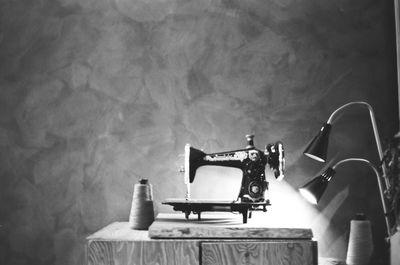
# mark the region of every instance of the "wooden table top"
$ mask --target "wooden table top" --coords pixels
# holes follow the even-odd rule
[[[130,228],[128,222],[115,222],[107,226],[88,237],[87,240],[120,241],[144,241],[156,239],[247,239],[251,240],[262,239],[312,239],[313,235],[311,229],[307,228],[299,228],[269,227],[266,225],[254,223],[243,224],[240,215],[228,214],[205,214],[200,222],[196,219],[186,220],[183,214],[175,214],[159,214],[148,230],[135,230]]]
[[[215,238],[230,239],[234,238],[251,239],[312,239],[313,235],[312,230],[308,228],[278,227],[270,225],[266,222],[250,222],[243,225],[241,216],[229,213],[219,214],[207,214],[202,215],[202,220],[192,219],[186,220],[183,214],[159,214],[153,223],[149,228],[149,238]]]
[[[87,240],[92,241],[135,241],[139,240],[140,241],[148,241],[152,239],[148,235],[148,230],[137,230],[131,229],[128,222],[114,222],[103,228],[91,235],[86,238]]]

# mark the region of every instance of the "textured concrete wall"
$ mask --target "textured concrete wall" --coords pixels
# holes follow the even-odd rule
[[[128,220],[133,186],[141,176],[150,178],[158,211],[172,211],[159,203],[164,199],[184,196],[184,186],[177,170],[182,163],[183,147],[187,142],[210,153],[244,147],[246,133],[256,133],[255,145],[262,149],[265,144],[281,140],[285,143],[288,167],[285,182],[271,184],[271,196],[276,218],[311,216],[320,244],[320,255],[344,258],[350,218],[358,211],[366,212],[373,222],[375,241],[378,246],[382,241],[384,226],[373,173],[362,165],[354,164],[343,168],[317,209],[302,203],[293,191],[318,171],[321,165],[302,157],[303,148],[336,107],[353,100],[367,100],[375,109],[382,138],[391,137],[397,130],[398,122],[395,78],[393,8],[389,1],[367,0],[337,1],[272,0],[268,1],[192,0],[188,1],[170,0],[0,0],[0,264],[81,264],[84,258],[84,237],[113,221]],[[330,155],[339,157],[358,156],[377,161],[373,137],[366,109],[354,108],[353,114],[342,117],[332,132]],[[197,196],[234,198],[238,177],[219,169],[202,173],[193,192]],[[206,188],[207,178],[218,183]],[[384,252],[377,246],[377,254]]]

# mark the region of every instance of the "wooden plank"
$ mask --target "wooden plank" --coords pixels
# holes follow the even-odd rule
[[[275,265],[279,264],[284,265],[317,265],[318,263],[316,245],[315,241],[298,240],[285,242],[273,241],[268,242],[264,241],[254,242],[205,242],[201,244],[201,249],[202,265],[220,265],[241,264],[245,265],[249,264],[256,265]]]
[[[313,237],[312,230],[308,228],[290,228],[270,227],[262,225],[247,224],[243,224],[240,217],[233,218],[234,215],[219,215],[215,214],[211,215],[203,215],[201,221],[195,220],[186,220],[182,215],[174,214],[159,214],[149,229],[149,238],[197,238],[208,239],[212,238],[229,239],[235,238],[256,239],[310,239]]]
[[[345,261],[343,260],[336,259],[332,258],[327,258],[319,257],[318,261],[319,263],[317,264],[322,265],[346,265]]]

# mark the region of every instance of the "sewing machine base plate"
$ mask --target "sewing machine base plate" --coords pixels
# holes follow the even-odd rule
[[[198,220],[201,220],[201,212],[238,212],[242,214],[243,218],[243,223],[247,223],[247,218],[251,218],[252,211],[267,211],[266,206],[272,205],[268,200],[261,202],[242,202],[232,201],[212,200],[174,199],[168,199],[161,204],[171,205],[175,211],[180,211],[185,213],[185,218],[189,219],[190,212],[198,215]]]

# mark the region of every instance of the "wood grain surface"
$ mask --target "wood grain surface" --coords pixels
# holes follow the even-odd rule
[[[179,265],[183,264],[194,265],[199,265],[199,243],[192,241],[175,241],[158,241],[137,241],[133,242],[123,241],[91,241],[88,245],[88,265]]]
[[[271,227],[266,224],[255,224],[253,223],[243,224],[240,217],[232,217],[232,214],[228,215],[204,215],[200,221],[195,219],[191,220],[187,220],[180,214],[159,214],[154,222],[149,228],[149,234],[150,238],[222,238],[229,239],[233,238],[274,239],[310,239],[313,237],[312,230],[308,228],[297,228]]]
[[[268,242],[264,241],[258,242],[210,242],[202,243],[201,247],[202,257],[202,265],[227,265],[234,264],[239,265],[243,264],[262,265],[318,265],[316,250],[316,242],[310,241],[291,241],[283,242],[272,241]]]
[[[321,265],[346,265],[346,262],[343,260],[333,258],[319,257],[318,260],[318,264]]]

